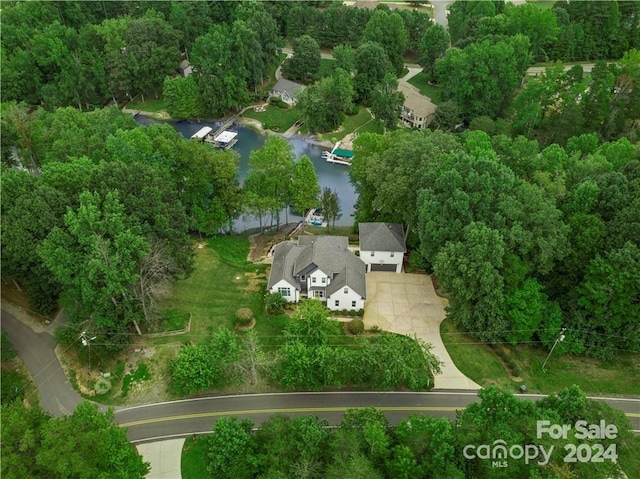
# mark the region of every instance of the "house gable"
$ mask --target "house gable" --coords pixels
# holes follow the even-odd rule
[[[353,252],[348,249],[348,239],[344,237],[316,236],[299,236],[298,242],[288,241],[278,244],[274,250],[273,264],[269,276],[268,287],[269,291],[275,292],[286,284],[296,288],[298,295],[295,301],[299,300],[300,295],[318,296],[330,306],[328,297],[347,287],[349,291],[349,304],[338,309],[362,309],[366,295],[365,264]],[[357,301],[356,307],[352,307],[353,301]]]
[[[389,223],[359,223],[360,250],[360,257],[366,265],[367,271],[394,271],[398,273],[402,271],[402,266],[406,249],[404,238],[404,232],[401,224]]]

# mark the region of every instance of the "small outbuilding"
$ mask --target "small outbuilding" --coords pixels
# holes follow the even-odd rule
[[[376,223],[359,223],[360,259],[366,264],[367,272],[374,271],[387,271],[400,273],[402,270],[404,255],[407,251],[404,236],[404,231],[402,225],[394,223],[374,222]]]

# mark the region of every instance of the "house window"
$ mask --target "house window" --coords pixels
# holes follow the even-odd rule
[[[374,257],[375,256],[375,252],[373,250],[371,253],[371,257]]]
[[[355,308],[356,306],[356,302],[354,299],[351,304],[352,308]]]
[[[390,255],[390,257],[394,257],[394,252],[391,252]]]
[[[315,298],[324,298],[324,291],[318,290],[317,290],[313,292],[314,299]]]
[[[312,283],[316,283],[316,277],[312,277]]]
[[[305,281],[305,275],[301,275],[301,281]]]
[[[322,277],[321,279],[321,283],[324,284],[326,284],[326,277]]]
[[[349,290],[348,291],[348,287],[346,287],[343,289],[343,293],[346,294],[348,294]]]
[[[335,306],[338,307],[339,307],[340,303],[340,302],[339,300],[335,300]]]
[[[288,297],[291,295],[290,288],[284,288],[280,287],[282,288],[278,288],[278,293],[279,293],[284,297]]]

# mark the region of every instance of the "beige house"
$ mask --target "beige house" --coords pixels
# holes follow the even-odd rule
[[[428,97],[422,95],[417,88],[404,81],[400,80],[398,83],[398,90],[404,94],[405,100],[401,111],[400,118],[404,125],[412,128],[419,129],[426,128],[434,116],[436,109],[436,105],[432,103]]]

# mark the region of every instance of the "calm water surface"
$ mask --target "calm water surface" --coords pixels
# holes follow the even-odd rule
[[[348,175],[349,166],[328,163],[321,158],[322,148],[299,139],[292,138],[288,140],[292,145],[297,159],[306,154],[314,164],[321,188],[329,187],[337,192],[340,202],[342,213],[342,218],[336,220],[336,225],[348,226],[353,224],[353,215],[357,195]],[[249,152],[262,147],[266,137],[248,128],[238,125],[234,125],[233,130],[238,132],[238,141],[233,148],[239,155],[239,163],[238,179],[241,184],[248,173]],[[205,126],[210,126],[215,130],[220,124],[216,122],[204,122],[179,121],[169,123],[186,138],[190,138],[193,134]],[[236,231],[241,231],[259,226],[258,220],[252,217],[240,217],[234,224]],[[156,122],[155,121],[138,114],[135,118],[140,125],[148,125]],[[289,213],[289,222],[301,220],[300,216],[293,215]],[[285,211],[281,215],[281,222],[285,222]]]

